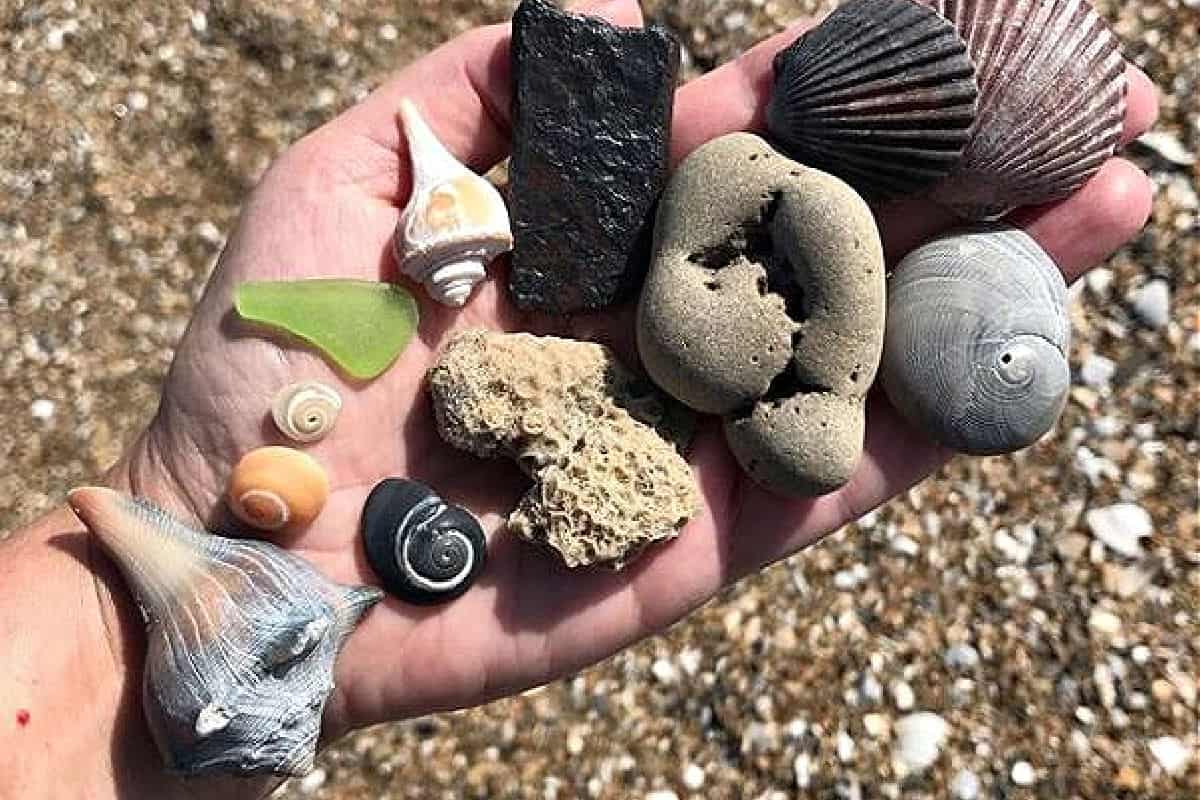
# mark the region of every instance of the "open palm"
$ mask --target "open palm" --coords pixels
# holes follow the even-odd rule
[[[340,658],[326,721],[331,732],[391,718],[471,705],[553,679],[601,658],[673,622],[737,578],[803,547],[925,477],[947,454],[901,423],[882,397],[870,401],[865,455],[852,481],[841,492],[813,501],[786,500],[758,489],[743,476],[724,444],[719,425],[703,424],[688,456],[703,496],[703,509],[676,540],[653,549],[623,572],[567,570],[550,554],[516,541],[503,530],[502,520],[526,486],[512,461],[485,462],[454,450],[439,439],[422,380],[451,332],[473,326],[556,334],[604,342],[631,365],[635,358],[631,310],[561,319],[519,312],[508,303],[500,264],[462,310],[443,309],[414,286],[423,317],[417,336],[390,370],[372,383],[353,383],[312,352],[243,328],[232,311],[232,292],[241,281],[339,276],[375,280],[397,279],[388,243],[409,191],[408,156],[395,116],[401,97],[413,98],[443,142],[474,168],[484,172],[508,151],[509,67],[506,25],[471,32],[412,65],[362,103],[298,143],[275,164],[251,196],[178,351],[158,415],[126,463],[129,485],[217,530],[236,530],[220,499],[233,463],[249,449],[281,441],[266,413],[274,392],[291,381],[314,377],[338,387],[346,404],[334,433],[309,450],[328,470],[334,491],[315,525],[281,542],[342,583],[376,582],[356,537],[362,506],[373,484],[390,475],[417,478],[480,515],[490,536],[488,569],[470,592],[450,605],[423,609],[390,598],[369,613]],[[1019,218],[1072,278],[1133,236],[1148,215],[1150,191],[1145,178],[1130,164],[1114,158],[1075,198]],[[682,88],[677,98],[672,156],[675,163],[700,143],[726,132],[761,129],[773,54],[797,35],[794,31],[769,40],[736,61]],[[951,223],[943,213],[922,204],[881,212],[881,226],[891,259]],[[1154,98],[1146,77],[1132,69],[1127,136],[1139,134],[1154,118]],[[615,0],[592,9],[622,25],[641,23],[635,0]]]

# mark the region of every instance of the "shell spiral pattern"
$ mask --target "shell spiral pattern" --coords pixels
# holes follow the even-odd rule
[[[995,217],[1016,206],[1060,200],[1082,186],[1114,152],[1120,138],[1125,112],[1125,64],[1117,37],[1086,0],[918,0],[951,21],[966,41],[976,68],[980,94],[975,128],[960,163],[951,176],[934,188],[933,199],[974,220]]]
[[[967,53],[967,46],[952,24],[935,12],[910,0],[849,0],[775,58],[775,83],[767,114],[770,135],[790,157],[841,177],[868,197],[884,199],[917,193],[948,175],[960,159],[974,121],[977,92],[974,67]]]
[[[325,469],[311,456],[304,452],[283,446],[267,446],[250,451],[239,460],[232,471],[226,499],[233,514],[249,526],[265,531],[296,530],[312,523],[320,513],[331,491]]]
[[[1026,233],[1012,226],[993,224],[948,234],[913,251],[900,263],[890,283],[882,372],[883,384],[892,403],[912,423],[955,451],[981,455],[1011,452],[1030,445],[1053,426],[1061,412],[1071,383],[1067,356],[1069,337],[1065,283],[1056,265]]]
[[[341,399],[335,389],[317,381],[303,381],[285,386],[276,396],[272,405],[272,418],[278,429],[291,440],[301,443],[310,443],[320,440],[331,431],[339,416],[342,405]]]
[[[198,531],[145,500],[98,488],[81,488],[69,494],[69,504],[117,563],[146,617],[148,646],[143,678],[143,706],[149,727],[169,770],[184,775],[253,774],[304,775],[313,767],[324,704],[333,686],[333,665],[342,645],[363,614],[383,596],[377,588],[335,585],[299,557],[265,542],[228,539]]]
[[[361,529],[368,561],[390,592],[407,601],[424,604],[445,602],[463,594],[482,571],[486,558],[486,539],[477,519],[465,509],[448,504],[428,487],[418,482],[394,478],[382,481],[372,490],[364,509]]]

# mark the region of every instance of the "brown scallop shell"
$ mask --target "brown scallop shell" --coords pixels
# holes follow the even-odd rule
[[[951,21],[968,44],[976,69],[980,93],[975,128],[957,169],[933,189],[932,197],[968,219],[994,218],[1015,207],[1064,199],[1090,179],[1116,150],[1125,112],[1125,65],[1117,38],[1086,0],[919,0]]]
[[[950,22],[914,0],[850,0],[776,56],[774,87],[766,118],[773,143],[794,159],[837,175],[869,198],[884,199],[918,193],[947,176],[959,161],[974,122],[977,87],[966,44]]]

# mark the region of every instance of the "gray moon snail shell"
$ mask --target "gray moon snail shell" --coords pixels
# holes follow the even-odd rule
[[[990,224],[948,234],[912,251],[898,266],[889,284],[884,352],[881,367],[882,382],[890,399],[903,416],[944,445],[959,452],[982,455],[1012,452],[1034,443],[1057,422],[1071,384],[1067,355],[1070,331],[1065,283],[1056,265],[1028,234],[1010,225]]]
[[[822,22],[776,56],[774,85],[766,119],[773,143],[794,159],[837,175],[870,198],[883,199],[914,194],[947,176],[959,161],[975,119],[977,91],[974,66],[967,54],[967,45],[951,23],[935,11],[910,0],[849,0],[838,7]]]
[[[325,701],[333,688],[333,665],[344,643],[364,613],[383,597],[374,587],[337,585],[322,576],[307,562],[267,542],[229,539],[195,530],[144,499],[130,497],[108,489],[88,487],[71,491],[68,503],[117,563],[146,619],[148,645],[143,678],[143,708],[149,728],[169,771],[185,775],[304,775],[313,768]]]
[[[393,478],[380,482],[372,491],[364,507],[361,530],[368,561],[389,592],[406,601],[419,604],[445,603],[463,594],[480,574],[486,561],[486,539],[478,520],[469,512],[458,506],[448,504],[429,487],[416,481]]]

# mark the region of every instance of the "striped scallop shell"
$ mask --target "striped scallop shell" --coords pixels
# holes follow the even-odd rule
[[[1056,265],[1026,233],[1009,225],[991,224],[949,234],[912,251],[898,266],[888,288],[888,307],[881,375],[888,397],[905,418],[947,447],[974,455],[1012,452],[1032,444],[1054,425],[1063,407],[1071,383],[1067,355],[1070,328],[1066,308],[1066,285]]]
[[[974,120],[977,87],[965,43],[950,23],[912,0],[848,0],[820,24],[775,57],[775,83],[767,115],[769,133],[782,150],[799,161],[837,175],[868,197],[883,199],[917,193],[949,174],[960,158]]]
[[[1118,39],[1086,0],[919,0],[952,21],[967,43],[976,68],[980,93],[975,131],[954,174],[934,188],[933,198],[966,218],[981,219],[998,216],[1015,207],[1063,199],[1088,181],[1115,151],[1121,133],[1125,111],[1125,64]]]

